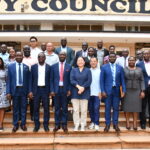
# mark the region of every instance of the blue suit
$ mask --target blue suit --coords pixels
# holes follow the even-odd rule
[[[67,96],[67,92],[70,91],[70,76],[71,66],[69,64],[65,63],[64,67],[63,82],[63,86],[59,86],[60,77],[59,68],[59,63],[55,64],[51,66],[51,70],[50,87],[51,90],[50,91],[55,93],[54,101],[55,109],[55,125],[57,125],[59,126],[60,124],[65,125],[67,125],[67,119],[68,105]]]
[[[142,101],[142,112],[140,114],[140,121],[141,125],[146,125],[146,113],[147,103],[148,105],[149,119],[149,125],[150,123],[150,86],[148,84],[149,79],[150,81],[150,76],[148,76],[145,66],[144,61],[140,61],[142,62],[139,62],[136,66],[142,69],[143,74],[145,83],[145,97]]]
[[[67,52],[65,53],[67,53],[66,62],[67,63],[71,65],[73,65],[74,57],[74,53],[75,53],[73,49],[69,47],[65,47],[67,48]],[[61,52],[61,47],[59,47],[55,49],[55,53],[58,54]]]
[[[101,90],[102,94],[104,91],[107,95],[106,99],[105,100],[105,115],[106,125],[110,125],[111,121],[111,107],[113,107],[113,124],[116,125],[118,124],[119,109],[120,95],[120,86],[122,86],[122,89],[125,94],[126,90],[124,75],[124,71],[122,67],[116,64],[115,84],[114,88],[113,86],[113,78],[111,70],[110,64],[106,64],[102,66],[101,70],[100,83]]]
[[[137,64],[136,66],[142,69],[143,74],[145,83],[145,88],[149,87],[148,86],[148,82],[150,79],[150,75],[149,77],[146,71],[144,61],[142,61],[138,63]]]
[[[32,92],[34,97],[34,119],[35,125],[38,129],[40,125],[39,118],[39,113],[40,101],[42,100],[43,105],[44,109],[44,120],[43,124],[46,128],[48,125],[50,116],[49,115],[49,101],[50,85],[50,66],[46,64],[45,67],[45,86],[42,87],[38,86],[38,64],[36,64],[31,67],[31,77],[30,88],[30,92]]]
[[[30,76],[29,67],[27,65],[23,64],[23,85],[21,87],[17,87],[16,83],[17,79],[16,66],[16,62],[9,65],[8,66],[8,76],[6,86],[6,94],[11,94],[13,98],[13,125],[16,127],[18,127],[19,115],[19,110],[21,107],[21,126],[25,125],[26,123],[26,119],[27,103],[27,95],[29,92],[29,88]]]

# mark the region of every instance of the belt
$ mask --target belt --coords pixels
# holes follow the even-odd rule
[[[16,88],[23,88],[23,86],[16,86]]]
[[[38,88],[45,88],[47,86],[38,86]]]
[[[116,88],[116,86],[112,86],[112,88]]]
[[[59,88],[63,88],[65,86],[59,86]]]

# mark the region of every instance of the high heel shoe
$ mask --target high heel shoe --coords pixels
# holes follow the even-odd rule
[[[130,126],[126,126],[126,129],[129,130],[132,128]]]
[[[137,127],[133,127],[133,128],[136,132],[138,129]]]

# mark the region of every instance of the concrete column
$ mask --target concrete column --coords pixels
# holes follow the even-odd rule
[[[53,30],[53,26],[52,23],[41,23],[41,30]]]
[[[105,25],[104,23],[103,30],[106,31],[115,31],[115,24],[106,23]]]

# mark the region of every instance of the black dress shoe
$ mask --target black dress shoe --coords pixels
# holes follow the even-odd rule
[[[57,132],[60,128],[59,124],[58,126],[57,124],[53,130],[53,132]]]
[[[18,130],[19,127],[14,126],[12,130],[13,134],[14,133]]]
[[[106,125],[104,129],[104,132],[108,132],[110,128],[110,125]]]
[[[118,132],[120,131],[120,127],[119,129],[118,125],[113,125],[113,127],[117,133]]]
[[[22,127],[21,125],[21,129],[24,131],[27,131],[27,127],[24,125]]]
[[[68,133],[68,130],[67,125],[63,125],[62,128],[65,133]]]
[[[44,126],[44,128],[45,132],[49,132],[49,127],[48,126]]]
[[[40,127],[35,127],[33,130],[33,132],[38,132],[39,128]]]
[[[141,124],[141,129],[146,129],[146,125],[145,124]]]
[[[139,129],[136,127],[132,128],[136,131]]]

